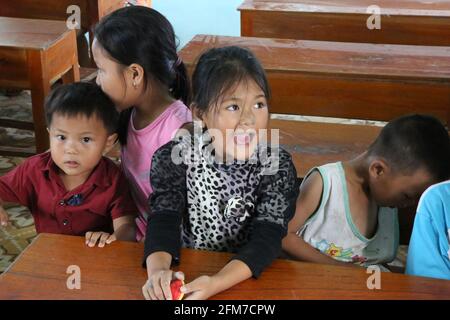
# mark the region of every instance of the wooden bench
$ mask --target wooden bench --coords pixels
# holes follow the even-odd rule
[[[439,118],[447,125],[450,121],[450,48],[394,45],[343,43],[237,37],[197,35],[180,51],[180,55],[191,73],[200,54],[209,48],[230,45],[238,45],[251,49],[260,60],[267,73],[272,92],[270,107],[272,113],[371,120],[388,121],[398,116],[410,113],[427,113]],[[310,168],[330,162],[350,159],[364,151],[379,133],[382,127],[357,124],[345,124],[280,120],[271,120],[270,127],[280,129],[280,145],[292,154],[299,177],[304,177]],[[408,243],[414,211],[409,210],[410,214],[400,217],[405,219],[402,243]]]
[[[76,31],[67,29],[65,22],[60,21],[25,19],[0,17],[0,87],[5,88],[31,89],[33,123],[24,123],[19,121],[1,120],[0,125],[17,127],[22,129],[35,130],[36,148],[24,150],[13,147],[0,147],[0,153],[4,155],[20,156],[43,152],[48,149],[49,144],[44,112],[44,99],[50,91],[51,84],[61,78],[64,83],[76,82],[80,80],[76,43]]]
[[[241,35],[271,38],[352,42],[423,45],[450,46],[450,1],[444,0],[425,1],[417,0],[245,0],[239,8],[241,16]],[[367,8],[372,5],[378,5],[381,10],[381,29],[367,29],[367,21],[372,14],[367,12]]]

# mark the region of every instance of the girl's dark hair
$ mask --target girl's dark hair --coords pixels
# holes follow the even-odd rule
[[[190,105],[190,86],[186,68],[183,62],[178,58],[175,34],[172,26],[168,20],[156,10],[143,6],[130,6],[116,10],[101,20],[94,30],[94,35],[97,41],[110,57],[123,65],[128,66],[134,63],[139,64],[144,70],[145,84],[150,79],[156,80],[167,87],[174,98],[182,100],[186,105]],[[131,112],[131,108],[121,113],[119,128],[119,139],[122,144],[126,144],[127,131]]]
[[[220,48],[212,48],[202,54],[197,63],[192,80],[193,102],[200,113],[204,113],[208,112],[211,106],[216,106],[223,94],[241,82],[250,79],[254,80],[264,93],[268,101],[270,98],[270,89],[265,72],[259,61],[250,50],[236,46],[229,46]]]

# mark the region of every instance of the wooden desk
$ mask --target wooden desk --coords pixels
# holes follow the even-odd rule
[[[117,242],[105,248],[89,248],[85,246],[83,238],[57,235],[41,234],[22,254],[6,273],[0,276],[0,299],[143,299],[141,288],[146,279],[146,271],[141,266],[144,244]],[[277,259],[262,275],[258,280],[250,279],[212,298],[215,299],[450,299],[450,281],[405,276],[398,274],[383,273],[381,277],[381,290],[369,290],[366,285],[369,275],[365,271],[351,268],[304,263]],[[229,260],[230,254],[183,249],[179,269],[184,271],[188,281],[202,274],[214,274]],[[65,286],[69,275],[65,272],[70,265],[79,265],[81,272],[81,290],[70,290]]]
[[[12,1],[5,1],[0,7],[0,16],[35,19],[61,20],[66,21],[71,14],[72,13],[67,13],[67,8],[72,5],[76,5],[80,8],[81,26],[83,29],[91,31],[92,27],[104,16],[115,10],[124,6],[127,1],[125,0],[57,0],[16,0]]]
[[[25,154],[45,152],[49,145],[44,112],[44,99],[50,91],[51,84],[62,77],[64,83],[80,81],[75,30],[68,30],[65,22],[59,21],[9,18],[0,17],[0,87],[10,88],[31,89],[33,118],[34,124],[21,123],[21,129],[34,129],[36,140],[36,150],[28,150]],[[12,147],[2,149],[2,154],[20,155],[24,152]],[[2,120],[2,124],[7,125],[6,121]],[[17,124],[18,120],[13,122]]]
[[[450,2],[446,0],[423,1],[419,0],[245,0],[239,8],[241,15],[241,35],[274,38],[355,42],[425,45],[450,45]],[[372,15],[365,12],[370,5],[378,5],[381,10],[381,30],[369,30],[366,25],[367,19]]]
[[[4,1],[0,7],[0,16],[19,18],[59,20],[66,21],[73,12],[67,13],[67,8],[72,5],[76,5],[80,8],[81,28],[84,34],[87,30],[89,34],[90,49],[92,47],[93,35],[93,29],[102,17],[116,10],[125,6],[127,2],[134,4],[144,5],[150,7],[151,5],[151,0],[60,0],[15,0],[13,1]],[[92,58],[92,54],[88,53],[87,46],[80,42],[79,47],[80,58],[82,57],[90,62],[88,66],[93,67],[95,64]],[[83,38],[83,34],[78,35]],[[81,61],[86,64],[86,61]]]

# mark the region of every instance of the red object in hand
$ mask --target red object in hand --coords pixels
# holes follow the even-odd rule
[[[181,280],[176,279],[178,280],[173,280],[170,285],[172,295],[172,299],[175,300],[182,300],[184,296],[184,295],[180,290],[180,289],[184,284],[185,283]]]

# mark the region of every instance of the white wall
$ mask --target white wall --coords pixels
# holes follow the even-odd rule
[[[174,27],[176,34],[180,41],[179,50],[196,34],[206,34],[219,35],[240,36],[240,15],[237,8],[244,0],[152,0],[152,7],[166,16]]]

